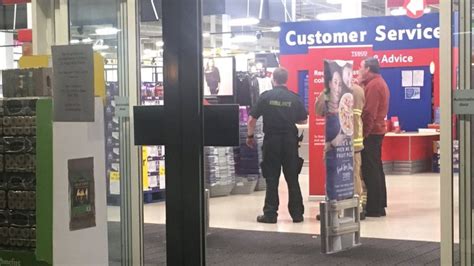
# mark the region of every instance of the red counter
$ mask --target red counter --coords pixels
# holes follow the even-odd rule
[[[382,150],[382,159],[384,163],[384,169],[387,174],[411,174],[421,172],[431,171],[431,167],[433,158],[433,142],[439,140],[439,133],[428,133],[408,132],[406,133],[387,133],[384,139]]]

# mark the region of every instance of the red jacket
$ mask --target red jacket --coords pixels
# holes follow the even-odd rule
[[[371,135],[384,135],[386,132],[385,118],[388,112],[390,93],[388,87],[381,75],[369,72],[360,83],[364,87],[365,95],[365,104],[362,115],[364,137]]]

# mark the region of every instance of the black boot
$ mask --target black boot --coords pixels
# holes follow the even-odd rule
[[[298,217],[293,218],[293,223],[300,223],[304,221],[304,217],[302,216]]]
[[[262,223],[274,224],[277,223],[277,217],[270,217],[263,215],[261,215],[257,217],[257,222]]]

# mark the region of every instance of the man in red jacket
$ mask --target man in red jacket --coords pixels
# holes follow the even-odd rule
[[[386,216],[385,207],[387,207],[387,198],[385,176],[381,156],[382,141],[386,132],[385,119],[387,115],[388,111],[390,92],[386,83],[380,74],[380,68],[379,61],[375,58],[367,58],[361,62],[359,73],[360,84],[363,86],[365,93],[365,104],[362,115],[363,126],[364,144],[365,149],[362,152],[362,173],[367,189],[367,194],[366,217],[377,217]]]

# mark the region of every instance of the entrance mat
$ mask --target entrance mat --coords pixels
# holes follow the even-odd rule
[[[260,266],[265,265],[365,265],[440,265],[440,243],[432,242],[362,238],[362,246],[333,255],[324,255],[320,253],[320,241],[319,236],[304,234],[255,231],[211,228],[207,241],[207,265],[256,265]],[[166,265],[166,255],[165,226],[157,224],[144,224],[144,239],[145,265]],[[120,265],[120,224],[110,222],[109,227],[109,245],[111,265]]]

